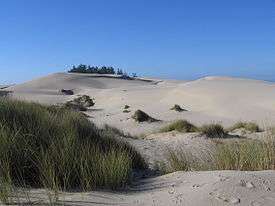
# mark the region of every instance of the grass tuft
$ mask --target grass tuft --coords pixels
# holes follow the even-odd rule
[[[197,127],[192,124],[189,122],[185,120],[178,120],[166,126],[159,131],[162,132],[168,132],[176,130],[176,131],[186,133],[190,132],[194,132],[198,131]]]
[[[210,124],[206,125],[203,125],[203,126],[199,128],[200,132],[208,138],[225,138],[227,134],[222,125],[218,124]]]
[[[238,122],[236,123],[231,127],[227,130],[230,131],[231,131],[231,132],[237,129],[244,129],[248,131],[253,133],[254,132],[261,132],[262,130],[256,123],[252,122]]]

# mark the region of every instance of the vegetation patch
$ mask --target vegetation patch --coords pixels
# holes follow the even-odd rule
[[[226,138],[227,134],[222,125],[218,124],[209,124],[207,125],[203,125],[203,126],[199,128],[199,132],[200,131],[202,135],[204,135],[208,138]]]
[[[162,167],[164,171],[168,172],[181,171],[198,171],[207,170],[211,171],[216,170],[235,170],[248,171],[271,170],[275,170],[275,142],[273,138],[266,141],[254,140],[248,140],[236,142],[224,142],[224,143],[215,145],[213,148],[208,148],[207,151],[203,151],[203,154],[199,156],[192,154],[188,152],[183,148],[176,150],[170,150],[168,151],[166,167]]]
[[[87,108],[90,107],[94,106],[95,104],[94,100],[92,99],[87,95],[83,95],[81,96],[76,98],[72,100],[67,102],[64,104],[65,108],[66,108],[78,111],[87,111]]]
[[[254,132],[261,132],[262,130],[256,123],[252,122],[239,122],[235,123],[232,127],[231,126],[228,130],[232,132],[233,131],[239,129],[245,129],[245,130],[253,133]]]
[[[152,122],[161,121],[156,119],[154,118],[153,118],[144,112],[140,110],[137,110],[132,117],[135,121],[140,122]]]
[[[13,92],[9,91],[0,90],[0,97],[6,97],[8,96]]]
[[[124,70],[118,68],[117,70],[111,66],[100,66],[102,67],[97,66],[93,66],[82,64],[81,64],[77,66],[74,66],[67,72],[72,73],[78,73],[95,74],[107,74],[116,75],[114,74],[121,76],[122,79],[132,80],[132,79],[137,77],[136,73],[132,73],[132,77],[131,77],[126,73],[128,72],[122,71]]]
[[[124,108],[125,110],[130,108],[130,106],[129,105],[125,105]]]
[[[176,104],[171,108],[170,109],[170,110],[174,110],[178,112],[186,111],[188,111],[182,108],[181,107],[180,105]]]
[[[166,126],[159,131],[162,132],[168,132],[176,130],[176,131],[185,133],[192,132],[196,132],[198,131],[197,127],[192,124],[189,122],[185,120],[178,120]]]
[[[107,128],[99,129],[82,114],[60,107],[53,106],[49,107],[34,103],[28,103],[20,101],[3,98],[0,102],[0,179],[1,185],[0,192],[5,192],[3,185],[19,185],[49,188],[53,190],[65,190],[76,189],[87,190],[100,187],[111,188],[115,188],[123,186],[129,182],[132,174],[132,171],[136,169],[145,169],[147,166],[144,160],[138,152],[128,144],[116,138],[117,132]]]
[[[60,92],[65,95],[74,95],[74,94],[73,90],[63,89],[61,89]]]

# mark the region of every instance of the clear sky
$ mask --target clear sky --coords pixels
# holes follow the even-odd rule
[[[102,65],[118,67],[141,75],[181,79],[192,79],[207,75],[222,75],[239,76],[270,80],[275,80],[275,0],[232,0],[228,1],[216,0],[146,0],[0,0],[0,83],[17,83],[50,73],[67,70],[70,65],[81,63],[95,65]]]

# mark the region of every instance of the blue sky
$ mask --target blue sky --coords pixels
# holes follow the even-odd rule
[[[95,65],[104,65],[118,67],[141,75],[181,79],[192,79],[207,75],[222,75],[239,76],[270,80],[275,80],[275,0],[232,0],[228,1],[210,0],[81,0],[0,0],[0,83],[17,83],[50,73],[66,70],[70,65],[81,63]]]

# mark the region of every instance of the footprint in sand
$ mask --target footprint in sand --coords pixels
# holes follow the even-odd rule
[[[255,188],[254,184],[252,182],[243,180],[240,180],[240,186],[245,187],[249,189]]]

